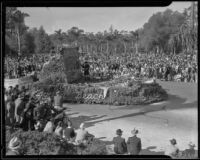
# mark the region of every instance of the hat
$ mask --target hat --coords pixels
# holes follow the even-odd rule
[[[14,150],[20,148],[20,147],[22,143],[17,137],[13,137],[10,141],[8,147],[9,149]]]
[[[138,134],[138,130],[134,128],[131,132],[133,135]]]
[[[171,139],[170,141],[173,145],[177,144],[176,139],[172,138],[174,139]]]
[[[117,129],[116,132],[117,135],[121,135],[123,131],[121,129]]]
[[[195,144],[191,142],[189,142],[188,146],[189,144],[189,146],[194,148],[195,146]]]
[[[56,94],[60,94],[60,91],[57,91]]]
[[[80,128],[83,129],[85,124],[83,123],[81,123]]]

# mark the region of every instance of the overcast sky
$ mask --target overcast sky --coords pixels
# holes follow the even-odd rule
[[[171,9],[175,11],[183,12],[183,10],[191,5],[191,2],[173,2],[170,6],[166,7],[48,7],[50,8],[42,7],[19,7],[18,9],[31,15],[25,19],[25,22],[30,28],[35,27],[39,28],[42,25],[48,34],[54,33],[55,30],[62,29],[62,31],[66,31],[72,27],[75,26],[82,29],[86,32],[93,32],[95,33],[99,31],[103,32],[103,31],[108,29],[113,24],[114,29],[121,30],[126,30],[128,31],[135,30],[142,27],[154,13],[166,10],[167,8]]]

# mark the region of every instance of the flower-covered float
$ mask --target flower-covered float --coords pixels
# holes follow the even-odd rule
[[[67,80],[68,78],[68,74],[66,74],[66,65],[63,61],[63,56],[62,53],[59,57],[51,59],[49,63],[43,70],[40,75],[40,80],[32,85],[31,89],[35,91],[36,90],[41,92],[50,94],[53,97],[58,89],[62,94],[65,101],[71,103],[99,104],[120,105],[143,104],[147,104],[164,100],[167,98],[167,94],[165,90],[153,79],[137,78],[132,75],[125,75],[116,77],[112,80],[97,83],[87,82],[81,81],[85,78],[78,76],[78,80],[69,84]],[[74,68],[71,65],[70,68]]]

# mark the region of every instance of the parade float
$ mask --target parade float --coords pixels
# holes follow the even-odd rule
[[[57,57],[52,58],[49,63],[45,66],[40,74],[39,81],[33,84],[32,90],[39,91],[38,94],[46,93],[53,97],[58,90],[61,92],[65,101],[71,103],[99,104],[120,105],[143,104],[147,104],[162,101],[167,99],[167,94],[165,90],[153,79],[149,79],[139,78],[132,76],[121,76],[109,81],[98,83],[92,83],[84,82],[83,79],[84,79],[81,73],[81,66],[80,66],[78,50],[79,49],[75,48],[69,47],[62,50],[61,54]]]

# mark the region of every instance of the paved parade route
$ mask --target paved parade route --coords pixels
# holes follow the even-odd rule
[[[131,136],[131,131],[135,126],[139,131],[138,137],[140,137],[142,141],[142,148],[145,149],[150,147],[152,151],[158,152],[163,151],[164,147],[169,144],[169,139],[175,138],[177,141],[177,145],[181,151],[189,147],[187,144],[191,141],[197,146],[198,141],[197,104],[197,84],[192,83],[172,82],[166,82],[158,81],[163,88],[167,90],[169,97],[167,101],[162,102],[149,105],[141,106],[120,106],[98,105],[89,105],[83,104],[79,105],[73,104],[64,104],[68,109],[67,113],[72,117],[82,116],[82,118],[86,124],[86,127],[89,132],[95,135],[96,138],[107,141],[111,141],[115,135],[115,131],[119,128],[123,130],[123,137],[127,140],[128,137]],[[198,149],[197,147],[194,149]]]

